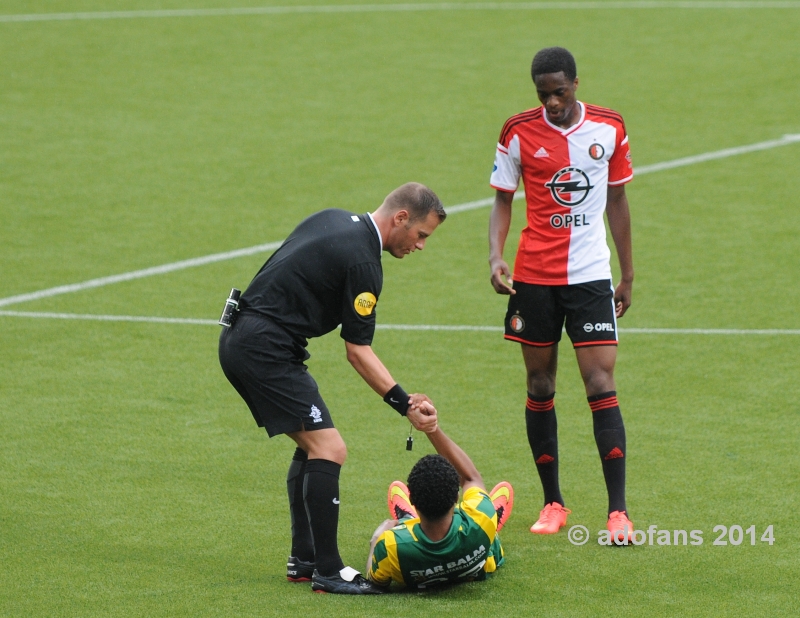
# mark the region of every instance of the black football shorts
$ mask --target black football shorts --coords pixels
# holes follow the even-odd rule
[[[245,312],[239,314],[232,327],[222,329],[219,345],[219,360],[225,375],[247,404],[258,426],[265,428],[270,437],[303,430],[313,430],[334,427],[329,411],[319,392],[318,387],[303,361],[306,356],[305,351],[283,328],[264,317]]]
[[[602,345],[617,345],[617,328],[613,295],[614,291],[610,279],[571,285],[553,286],[530,284],[515,281],[513,285],[516,294],[510,296],[505,322],[505,338],[538,347],[545,347],[553,345],[560,341],[564,327],[575,348]]]

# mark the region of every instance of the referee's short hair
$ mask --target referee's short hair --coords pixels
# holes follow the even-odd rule
[[[407,483],[410,499],[419,514],[431,520],[437,520],[445,516],[457,501],[460,484],[459,476],[452,464],[440,455],[426,455],[417,462],[410,472]]]
[[[442,202],[434,192],[426,186],[419,183],[409,182],[399,187],[390,193],[384,201],[384,205],[392,212],[402,209],[408,210],[410,222],[427,218],[430,212],[436,212],[440,223],[445,220],[446,214]]]
[[[550,47],[543,49],[536,53],[533,59],[531,69],[531,74],[533,81],[539,75],[562,72],[568,80],[573,81],[577,76],[576,62],[573,56],[567,49],[560,47]]]

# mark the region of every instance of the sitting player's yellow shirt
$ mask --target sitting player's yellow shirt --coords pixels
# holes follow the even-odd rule
[[[504,562],[503,551],[496,531],[497,517],[494,507],[486,491],[476,487],[472,487],[464,492],[463,500],[454,510],[453,521],[447,535],[439,541],[433,542],[422,531],[419,518],[404,519],[394,528],[383,533],[376,544],[372,555],[372,568],[368,575],[369,579],[377,584],[387,586],[393,581],[410,587],[425,588],[439,584],[481,580]]]

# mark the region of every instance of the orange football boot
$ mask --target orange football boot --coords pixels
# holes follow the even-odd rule
[[[566,524],[567,518],[571,511],[555,501],[546,505],[540,512],[539,518],[536,522],[530,529],[531,532],[537,534],[555,534]]]
[[[405,483],[399,480],[391,483],[388,492],[388,506],[391,518],[398,520],[410,517],[414,518],[418,517],[415,507],[410,503],[409,490]]]
[[[607,528],[612,534],[612,539],[617,543],[631,543],[634,526],[627,516],[626,511],[614,511],[609,514],[607,524]]]
[[[513,506],[513,500],[514,496],[513,487],[507,482],[501,482],[494,487],[489,494],[491,500],[497,513],[497,531],[499,532],[505,524],[511,513]]]

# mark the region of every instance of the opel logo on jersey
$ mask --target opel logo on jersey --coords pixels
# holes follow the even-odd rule
[[[602,145],[597,143],[594,143],[589,147],[588,152],[591,158],[595,160],[599,160],[603,157],[605,153],[604,149]]]
[[[581,227],[590,225],[590,224],[585,213],[583,214],[555,214],[551,216],[550,221],[551,226],[556,229],[565,228]]]
[[[550,182],[545,183],[545,187],[549,188],[552,196],[555,201],[565,207],[572,207],[577,205],[584,201],[593,187],[590,183],[589,178],[585,172],[578,168],[572,167],[566,167],[555,173]]]
[[[354,303],[354,308],[357,313],[362,316],[367,316],[371,314],[377,301],[376,297],[371,292],[364,292],[355,297]]]

